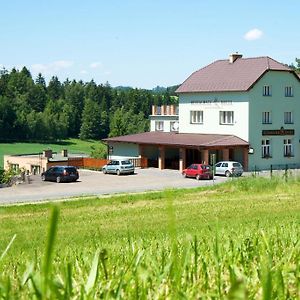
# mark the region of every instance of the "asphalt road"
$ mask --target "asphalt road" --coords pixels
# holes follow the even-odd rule
[[[120,176],[114,175],[105,175],[101,172],[86,170],[79,170],[80,177],[77,182],[68,183],[42,182],[40,176],[31,176],[31,183],[27,184],[20,184],[7,188],[0,188],[0,205],[30,202],[35,202],[51,200],[66,199],[74,197],[95,195],[96,196],[112,194],[128,193],[163,190],[170,188],[189,188],[216,184],[226,180],[228,178],[216,176],[214,180],[202,180],[198,181],[192,178],[183,178],[179,171],[175,170],[162,170],[148,168],[150,169],[136,169],[135,175],[124,175]]]

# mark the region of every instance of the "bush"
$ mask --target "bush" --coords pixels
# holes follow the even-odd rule
[[[4,178],[5,172],[3,169],[0,169],[0,184],[5,182],[3,182]]]
[[[99,145],[101,146],[91,146],[91,148],[92,150],[90,155],[92,158],[105,159],[107,158],[107,148],[103,145]]]
[[[17,172],[11,169],[8,171],[6,171],[2,169],[0,169],[0,184],[8,184],[11,180],[12,177],[18,174],[17,173]]]

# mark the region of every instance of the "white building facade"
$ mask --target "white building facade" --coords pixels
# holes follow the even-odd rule
[[[294,71],[268,57],[244,59],[239,55],[234,59],[222,62],[213,72],[224,72],[223,76],[234,77],[237,82],[235,83],[225,78],[210,79],[212,87],[210,91],[205,91],[208,81],[201,87],[201,76],[198,76],[199,90],[195,91],[195,78],[189,78],[183,85],[188,85],[192,81],[194,86],[185,88],[181,86],[178,90],[179,94],[179,133],[232,134],[243,139],[249,143],[248,170],[261,169],[280,168],[286,165],[290,167],[300,165],[300,119],[296,116],[300,109],[300,79]],[[212,65],[198,71],[204,73],[203,77],[207,76],[211,71],[204,70]],[[251,74],[251,80],[247,80],[247,68]],[[235,69],[235,63],[239,65]]]
[[[212,156],[217,160],[233,160],[241,162],[246,170],[253,171],[273,168],[294,167],[300,167],[300,119],[297,114],[300,110],[300,78],[292,69],[268,57],[244,58],[239,54],[232,54],[228,59],[216,61],[209,65],[191,74],[176,91],[179,96],[179,106],[163,106],[159,107],[153,106],[150,118],[150,132],[127,136],[106,139],[105,141],[115,149],[115,154],[119,157],[126,153],[127,157],[131,156],[145,157],[162,169],[168,166],[177,166],[181,170],[191,163],[199,162],[206,163],[213,163]]]

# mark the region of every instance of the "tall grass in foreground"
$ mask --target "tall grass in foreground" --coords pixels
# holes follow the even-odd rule
[[[13,298],[60,299],[208,299],[300,299],[300,270],[299,219],[293,219],[289,222],[282,223],[278,218],[269,223],[258,222],[248,228],[245,224],[232,226],[210,226],[206,234],[196,234],[180,231],[172,192],[166,190],[165,195],[168,219],[168,232],[159,236],[134,237],[129,233],[117,242],[116,253],[110,252],[109,248],[98,248],[93,255],[83,252],[77,253],[74,248],[74,255],[65,255],[55,251],[57,229],[60,225],[58,208],[53,208],[49,223],[48,236],[43,258],[32,250],[32,259],[26,262],[16,258],[17,264],[12,260],[9,274],[1,268],[0,285],[0,298],[7,299]],[[261,181],[254,179],[253,185],[240,181],[220,187],[220,191],[242,192],[242,190],[250,192],[269,189],[265,180]],[[0,252],[0,264],[14,245],[15,238],[13,236],[2,254]],[[281,182],[272,182],[272,189]],[[19,272],[26,263],[25,271]]]

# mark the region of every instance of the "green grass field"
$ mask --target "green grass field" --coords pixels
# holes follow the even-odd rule
[[[51,149],[56,152],[59,152],[64,149],[68,149],[69,152],[74,153],[83,153],[90,154],[92,150],[91,147],[94,146],[98,146],[102,145],[101,142],[95,141],[84,141],[77,139],[67,139],[57,143],[52,144],[30,143],[0,143],[0,168],[3,168],[3,155],[8,154],[40,153],[46,149]]]
[[[77,299],[288,299],[300,299],[300,179],[290,178],[286,181],[279,178],[241,178],[218,186],[185,190],[172,190],[161,192],[100,198],[86,198],[78,201],[42,204],[0,207],[0,298]]]

